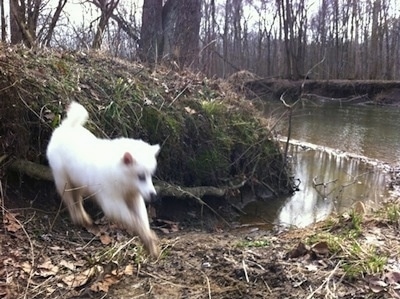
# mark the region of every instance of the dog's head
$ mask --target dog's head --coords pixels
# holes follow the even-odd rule
[[[129,174],[130,185],[138,191],[146,201],[153,201],[156,196],[156,191],[153,184],[152,180],[152,176],[156,170],[157,164],[156,158],[158,154],[160,149],[160,145],[150,145],[140,140],[131,140],[135,142],[135,144],[130,150],[126,151],[123,155],[122,161]]]

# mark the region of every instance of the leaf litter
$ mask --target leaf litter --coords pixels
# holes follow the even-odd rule
[[[351,218],[338,216],[305,229],[289,229],[281,232],[265,231],[245,226],[229,230],[220,228],[207,231],[182,227],[176,222],[161,219],[152,223],[161,239],[162,253],[157,260],[149,260],[139,241],[102,218],[96,221],[96,228],[90,231],[71,225],[68,214],[56,211],[60,207],[56,205],[51,209],[42,210],[38,207],[26,208],[3,208],[3,224],[1,228],[0,275],[0,298],[229,298],[362,298],[366,296],[373,298],[400,298],[400,264],[398,256],[400,244],[396,227],[397,223],[378,211],[364,215],[361,225],[362,229],[356,234],[352,227]],[[382,267],[375,266],[373,259],[386,257]],[[52,219],[56,217],[53,227],[43,219]]]

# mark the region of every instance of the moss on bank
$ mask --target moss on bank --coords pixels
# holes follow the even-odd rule
[[[268,128],[264,126],[253,103],[236,94],[228,83],[208,79],[199,74],[176,72],[162,68],[151,70],[137,63],[131,63],[98,53],[55,52],[43,49],[29,50],[22,47],[11,47],[1,44],[0,49],[0,142],[2,152],[15,157],[45,164],[45,151],[50,134],[62,118],[65,106],[72,100],[82,103],[89,111],[91,119],[87,127],[98,136],[113,138],[119,136],[137,138],[162,145],[157,176],[161,180],[186,186],[205,185],[224,186],[238,180],[270,187],[277,193],[291,193],[291,186],[286,167],[278,147],[272,140]]]

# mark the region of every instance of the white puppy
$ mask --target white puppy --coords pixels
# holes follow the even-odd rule
[[[160,149],[159,145],[150,145],[144,141],[125,138],[110,140],[97,138],[89,131],[83,127],[88,118],[88,111],[81,105],[72,101],[67,112],[67,116],[53,133],[47,149],[47,156],[54,178],[57,190],[67,207],[73,222],[85,226],[92,226],[92,220],[82,206],[83,197],[93,197],[108,218],[122,225],[132,233],[137,233],[148,251],[153,256],[157,256],[159,252],[156,234],[150,229],[149,222],[144,200],[150,200],[157,195],[152,181],[152,176],[156,169],[157,164],[156,157]]]

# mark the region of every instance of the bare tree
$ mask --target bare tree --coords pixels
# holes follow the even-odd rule
[[[158,0],[145,0],[143,8],[142,27],[142,36],[140,44],[142,56],[149,62],[155,61],[159,58],[166,60],[171,60],[177,63],[181,66],[197,65],[199,49],[199,36],[201,16],[201,0],[186,1],[172,0],[167,0],[162,8],[160,13],[160,5],[162,1]]]
[[[99,19],[96,32],[93,40],[92,47],[94,49],[98,49],[100,48],[102,43],[103,35],[108,24],[109,20],[112,15],[114,10],[118,6],[119,0],[91,0],[90,2],[97,6],[100,10],[101,14]]]
[[[207,0],[180,1],[176,0],[143,0],[142,27],[135,19],[136,5],[117,0],[80,0],[83,8],[93,7],[101,14],[98,18],[88,14],[79,25],[68,23],[68,15],[63,13],[68,0],[53,1],[51,7],[48,0],[18,0],[8,1],[0,0],[1,40],[6,41],[9,37],[12,44],[23,43],[28,46],[39,45],[51,46],[55,45],[63,48],[100,47],[105,44],[112,54],[131,59],[141,59],[152,64],[169,61],[176,65],[198,67],[210,76],[215,75],[225,77],[239,70],[247,69],[262,76],[282,76],[295,79],[303,78],[308,70],[313,69],[312,77],[316,79],[356,78],[361,79],[400,79],[400,69],[396,62],[400,57],[400,14],[396,7],[397,2],[392,0],[330,0],[312,1],[313,5],[319,5],[317,12],[312,15],[307,6],[311,2],[304,0],[227,0],[223,1]]]
[[[22,42],[29,47],[32,47],[35,43],[36,39],[36,35],[37,23],[40,11],[42,4],[42,0],[20,0],[18,1],[9,1],[10,5],[10,25],[11,43],[14,44],[20,43]]]
[[[26,46],[31,47],[38,44],[41,36],[45,36],[42,41],[45,45],[49,46],[54,31],[63,9],[68,0],[59,0],[55,13],[51,17],[50,13],[47,17],[44,17],[44,22],[39,22],[41,15],[43,18],[43,12],[49,2],[41,0],[16,0],[14,1],[9,1],[10,15],[10,39],[12,44],[24,43]],[[2,19],[2,34],[5,39],[6,32],[5,19]]]
[[[67,0],[59,0],[59,1],[54,14],[51,19],[46,36],[44,37],[43,42],[47,47],[49,47],[51,42],[54,31],[57,23],[60,18],[61,13],[63,10],[67,2]],[[41,28],[45,28],[44,26]]]
[[[162,52],[162,41],[163,37],[162,28],[162,0],[145,0],[143,5],[142,20],[141,34],[140,43],[140,58],[144,61],[151,63],[157,62],[159,57]]]
[[[217,27],[218,25],[216,21],[216,7],[215,0],[210,0],[208,1],[204,1],[203,6],[203,31],[204,39],[202,45],[202,49],[199,54],[201,61],[202,69],[205,74],[212,76],[217,73],[217,63],[216,59],[217,43]]]
[[[284,77],[298,79],[302,77],[304,73],[304,63],[305,57],[304,55],[305,49],[307,22],[307,12],[305,8],[304,0],[300,0],[296,1],[292,0],[277,0],[278,12],[280,23],[283,29],[283,38],[285,50],[286,73]]]
[[[5,15],[5,13],[4,0],[0,0],[0,7],[1,13],[0,11],[1,31],[1,38],[2,42],[6,42],[7,28],[6,20]]]

